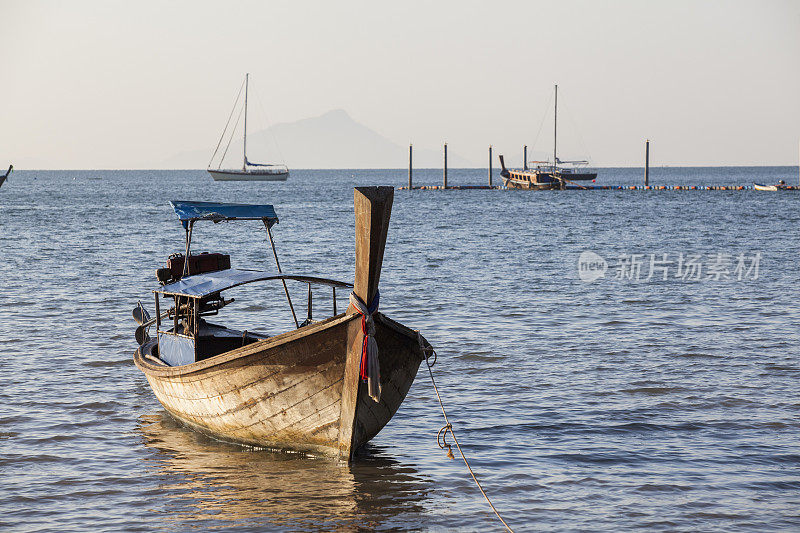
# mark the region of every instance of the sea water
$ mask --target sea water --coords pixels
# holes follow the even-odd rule
[[[800,192],[712,191],[396,191],[381,280],[381,312],[422,332],[439,353],[433,372],[454,431],[480,482],[506,521],[518,531],[626,530],[800,530],[800,421],[798,324],[798,236]],[[136,346],[131,311],[139,300],[153,312],[154,273],[171,253],[183,251],[183,232],[167,202],[174,199],[274,204],[281,221],[273,230],[284,271],[353,280],[353,185],[406,185],[405,170],[298,170],[284,183],[216,183],[203,171],[18,171],[0,190],[0,530],[308,530],[485,530],[501,528],[461,461],[449,459],[435,439],[444,422],[425,363],[398,414],[349,466],[331,459],[241,447],[214,441],[176,423],[160,406],[131,359]],[[260,223],[197,224],[193,250],[230,252],[234,267],[273,268]],[[237,301],[224,310],[225,324],[274,334],[291,328],[292,320],[280,286],[255,285],[230,291]],[[793,167],[733,168],[652,168],[651,184],[725,185],[798,179]],[[597,184],[641,184],[642,169],[601,169]],[[486,170],[450,170],[449,184],[486,184]],[[415,185],[440,184],[441,170],[416,170]],[[324,291],[314,298],[315,319],[331,314],[330,296]],[[301,320],[305,315],[305,285],[291,292]]]

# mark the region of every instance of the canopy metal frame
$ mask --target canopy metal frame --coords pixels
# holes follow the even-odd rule
[[[171,203],[183,225],[186,233],[185,257],[182,277],[189,275],[189,260],[194,223],[198,220],[209,220],[216,222],[238,220],[261,220],[265,227],[268,237],[278,273],[282,274],[281,268],[273,236],[271,232],[271,226],[279,222],[274,212],[274,208],[270,205],[253,206],[241,204],[230,204],[210,202],[192,202],[172,201]],[[285,279],[281,279],[289,307],[296,327],[300,327]],[[186,216],[188,210],[197,211],[197,216]],[[270,212],[265,216],[263,212]],[[261,212],[261,217],[256,213]]]

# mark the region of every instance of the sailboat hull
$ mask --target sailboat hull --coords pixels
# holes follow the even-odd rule
[[[359,315],[340,315],[319,323],[238,348],[211,358],[181,366],[170,367],[161,363],[154,351],[155,343],[144,344],[134,355],[135,364],[146,376],[155,395],[168,412],[188,426],[222,440],[263,447],[295,450],[350,458],[356,449],[376,435],[393,416],[406,396],[424,356],[420,347],[416,332],[378,313],[376,317],[376,338],[378,343],[382,392],[380,402],[376,403],[368,396],[365,383],[361,383],[358,375],[361,345],[361,319]]]
[[[268,169],[262,170],[221,169],[211,170],[207,169],[215,181],[286,181],[289,176],[289,171],[284,169],[278,170],[272,170]]]
[[[589,181],[593,180],[597,178],[597,172],[592,173],[590,172],[588,173],[561,173],[560,175],[564,178],[571,181]]]

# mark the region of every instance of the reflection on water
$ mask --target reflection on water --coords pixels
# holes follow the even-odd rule
[[[256,449],[217,441],[184,427],[164,412],[139,416],[137,427],[145,447],[156,452],[145,459],[162,479],[158,492],[160,500],[151,500],[151,510],[164,514],[166,519],[205,528],[226,527],[235,521],[237,529],[250,527],[257,529],[266,527],[308,530],[346,530],[391,525],[402,528],[419,524],[424,502],[430,489],[430,482],[420,476],[416,470],[381,455],[380,450],[374,450],[352,465],[329,458]]]

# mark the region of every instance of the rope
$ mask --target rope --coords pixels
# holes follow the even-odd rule
[[[266,129],[270,134],[279,157],[282,164],[286,165],[286,161],[281,150],[271,124],[270,119],[265,110],[266,109],[261,100],[258,91],[253,91],[255,95],[257,103],[261,112],[261,114],[264,118]]]
[[[350,295],[350,303],[362,317],[361,321],[363,337],[361,362],[359,371],[361,380],[367,382],[369,396],[376,402],[380,402],[381,391],[377,341],[375,337],[375,328],[373,314],[377,311],[379,304],[379,294],[377,290],[369,307],[352,291]]]
[[[243,87],[245,86],[243,81],[241,85],[229,117],[219,141],[217,146],[208,165],[209,169],[219,149],[227,131],[231,119],[239,101]],[[237,123],[238,125],[238,118]],[[227,153],[227,147],[226,150]]]
[[[569,109],[565,101],[562,104],[562,106],[573,129],[577,135],[580,146],[582,150],[591,165],[592,157],[588,149],[579,129],[577,123],[573,118]]]
[[[436,352],[430,345],[426,346],[419,331],[417,331],[418,340],[420,348],[424,355],[430,378],[438,399],[446,424],[439,431],[437,435],[437,443],[441,449],[447,448],[449,458],[454,459],[451,447],[446,441],[447,433],[451,435],[464,463],[477,486],[496,516],[509,532],[514,532],[501,516],[495,507],[479,482],[462,450],[447,416],[444,406],[433,376],[432,369],[432,365],[428,359],[431,353],[434,355],[434,365],[436,358]]]
[[[550,101],[553,99],[554,92],[555,91],[551,92],[544,109],[545,109],[533,144],[531,147],[532,154],[535,149],[544,124],[546,118],[548,113]],[[525,163],[527,167],[527,160]]]
[[[237,120],[231,132],[231,136],[227,144],[224,152],[220,160],[220,164],[218,168],[220,168],[225,158],[233,138],[233,133],[236,128],[241,118],[243,111],[243,107],[237,117]]]
[[[559,175],[557,178],[577,186],[583,189],[588,190],[588,187],[583,186],[573,181],[567,179]]]

